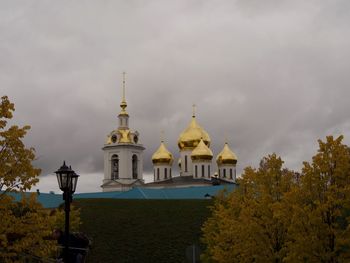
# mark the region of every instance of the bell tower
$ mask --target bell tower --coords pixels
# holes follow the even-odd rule
[[[104,151],[104,178],[101,186],[104,192],[107,191],[125,191],[130,189],[135,186],[139,186],[144,184],[143,177],[143,152],[145,149],[142,144],[139,143],[139,133],[136,131],[132,131],[129,127],[129,115],[126,110],[127,104],[125,97],[125,73],[124,71],[122,85],[123,93],[120,105],[121,110],[118,116],[119,121],[118,128],[114,130],[109,134],[102,150]]]

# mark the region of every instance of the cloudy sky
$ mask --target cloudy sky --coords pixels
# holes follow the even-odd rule
[[[261,157],[273,152],[282,156],[287,167],[300,170],[302,160],[309,160],[317,148],[317,139],[330,135],[345,134],[345,143],[350,144],[350,73],[350,1],[324,0],[305,1],[255,0],[201,1],[197,0],[169,1],[162,0],[88,1],[15,1],[9,0],[0,2],[0,95],[8,95],[15,104],[16,110],[13,122],[21,125],[30,124],[32,128],[26,139],[26,145],[35,147],[38,158],[35,164],[43,169],[41,191],[56,190],[57,184],[52,175],[65,159],[80,174],[79,191],[100,191],[103,167],[102,148],[107,134],[117,127],[117,117],[121,95],[122,72],[127,71],[127,99],[131,128],[140,131],[140,139],[146,148],[144,159],[146,174],[152,169],[150,157],[159,145],[160,131],[164,130],[167,147],[178,157],[177,137],[190,121],[193,103],[197,104],[197,121],[210,133],[214,155],[221,150],[226,137],[239,159],[239,173],[247,165],[257,166]]]

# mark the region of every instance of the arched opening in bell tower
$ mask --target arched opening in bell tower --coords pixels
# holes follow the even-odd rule
[[[138,177],[138,160],[137,155],[134,154],[132,157],[132,177],[133,179],[137,179]]]
[[[119,159],[118,155],[114,154],[111,159],[111,179],[114,180],[119,178]]]

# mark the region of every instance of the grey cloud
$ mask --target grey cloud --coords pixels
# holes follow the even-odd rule
[[[226,137],[239,157],[239,172],[247,165],[257,165],[261,157],[272,152],[280,153],[290,168],[299,169],[302,161],[310,158],[317,148],[316,140],[330,134],[345,134],[345,142],[349,144],[350,128],[348,98],[350,94],[348,70],[350,66],[349,1],[245,1],[213,1],[57,1],[53,2],[27,1],[20,2],[4,1],[0,3],[0,73],[1,93],[8,95],[16,104],[15,122],[33,126],[25,142],[36,148],[38,157],[36,164],[43,168],[43,174],[52,173],[65,158],[81,173],[101,173],[103,168],[101,148],[108,133],[116,128],[121,92],[121,72],[127,70],[127,99],[131,128],[138,130],[145,147],[145,170],[150,171],[152,154],[159,145],[160,131],[164,130],[168,148],[178,157],[177,137],[190,121],[193,103],[197,104],[197,117],[199,122],[209,133],[212,139],[212,149],[216,155],[221,149]]]

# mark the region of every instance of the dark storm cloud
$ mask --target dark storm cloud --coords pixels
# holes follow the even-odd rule
[[[142,143],[146,146],[145,169],[151,170],[151,155],[159,145],[160,131],[164,130],[168,148],[178,157],[177,137],[190,121],[193,102],[197,105],[198,122],[211,134],[213,151],[216,155],[221,149],[226,137],[239,157],[239,172],[246,165],[257,165],[261,157],[272,152],[280,153],[289,167],[298,169],[303,160],[308,160],[317,148],[316,140],[330,134],[345,134],[347,144],[350,136],[349,103],[350,33],[350,1],[242,1],[3,1],[0,5],[0,73],[1,93],[7,94],[16,105],[16,122],[32,125],[32,129],[26,140],[27,144],[36,147],[38,158],[37,165],[43,168],[45,174],[54,171],[65,158],[82,174],[102,172],[102,147],[107,134],[116,127],[121,91],[120,84],[122,71],[127,70],[127,99],[131,127],[141,133]]]

